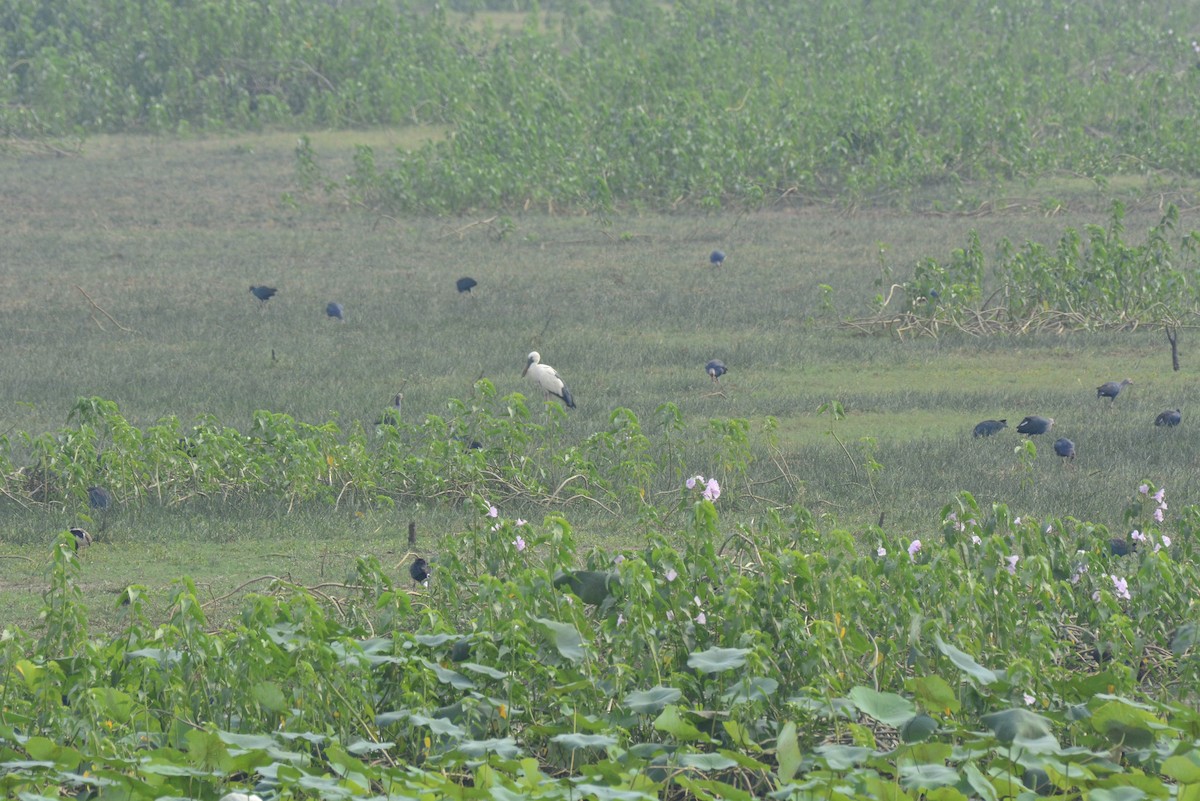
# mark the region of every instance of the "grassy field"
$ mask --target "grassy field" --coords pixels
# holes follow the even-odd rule
[[[299,193],[294,175],[294,134],[184,140],[94,138],[77,158],[23,157],[4,161],[6,201],[0,207],[5,240],[0,300],[6,347],[0,350],[0,407],[9,439],[59,428],[80,395],[114,399],[130,421],[143,427],[168,414],[187,421],[207,413],[243,431],[257,408],[283,412],[305,422],[370,425],[395,392],[403,392],[406,422],[446,413],[448,399],[470,397],[475,380],[488,377],[501,395],[530,391],[520,378],[526,352],[535,349],[562,373],[579,402],[564,428],[569,442],[609,428],[612,410],[627,406],[653,431],[659,404],[677,403],[689,428],[689,469],[713,476],[715,452],[703,434],[710,418],[747,418],[754,440],[754,493],[724,498],[732,519],[749,524],[766,510],[800,504],[854,531],[876,522],[917,535],[940,526],[939,510],[961,490],[1039,518],[1075,517],[1115,527],[1136,483],[1147,478],[1167,489],[1174,509],[1200,501],[1197,436],[1187,401],[1197,390],[1189,329],[1182,332],[1183,371],[1173,374],[1162,331],[908,340],[863,336],[840,325],[847,318],[869,315],[875,295],[908,278],[918,258],[944,258],[976,228],[989,255],[1003,238],[1055,242],[1065,227],[1106,223],[1111,193],[1127,202],[1126,233],[1133,240],[1158,220],[1165,197],[1140,184],[1110,185],[1107,194],[1070,182],[994,203],[979,217],[908,215],[895,211],[815,208],[723,216],[546,217],[542,210],[513,218],[397,219],[349,207],[333,195]],[[194,576],[217,612],[244,583],[270,574],[309,585],[345,579],[359,553],[400,565],[407,521],[417,520],[425,549],[443,551],[469,512],[437,503],[355,514],[277,504],[167,508],[117,499],[87,560],[89,599],[102,616],[110,594],[133,582],[160,589],[184,573]],[[56,532],[76,522],[75,510],[28,508],[8,499],[0,509],[0,603],[19,624],[34,624],[46,552]],[[321,170],[335,179],[349,171],[350,144],[409,145],[438,131],[311,134]],[[1041,437],[1038,458],[1027,464],[1015,452],[1015,424],[1026,414],[1049,414],[1080,449],[1074,465],[1061,464]],[[564,509],[586,543],[609,545],[637,541],[639,523],[579,504]],[[1011,429],[990,440],[972,440],[972,425],[992,416],[1007,418]],[[1128,376],[1136,382],[1113,404],[1095,399],[1096,384]],[[1177,430],[1155,429],[1154,415],[1181,406],[1185,423]],[[778,419],[779,459],[772,460],[761,431],[769,416]],[[504,512],[536,519],[551,509],[517,498]],[[704,363],[717,356],[731,369],[717,389],[704,374]],[[261,308],[247,287],[266,283],[280,290]],[[471,295],[456,294],[453,281],[464,274],[480,281]],[[325,317],[331,299],[345,304],[345,324]],[[844,420],[817,412],[831,400],[845,406]],[[721,269],[707,263],[714,247],[729,254]],[[1191,210],[1182,214],[1182,233],[1198,226]]]

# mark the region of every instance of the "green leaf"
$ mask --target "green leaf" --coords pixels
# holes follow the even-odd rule
[[[466,756],[481,757],[491,754],[495,754],[503,759],[516,759],[521,752],[514,739],[510,737],[482,740],[468,740],[457,745],[455,749]]]
[[[744,677],[729,688],[721,697],[722,701],[731,705],[761,700],[766,701],[777,691],[779,684],[777,680],[767,677]]]
[[[74,771],[83,759],[82,754],[73,748],[61,745],[43,736],[30,736],[24,744],[25,751],[35,760],[52,762],[59,770]]]
[[[492,667],[471,662],[460,662],[460,667],[465,670],[483,675],[494,679],[501,680],[507,678],[508,674]]]
[[[957,769],[941,764],[900,765],[901,785],[908,790],[915,790],[926,791],[941,787],[952,787],[958,784],[960,777]]]
[[[778,736],[776,748],[778,767],[777,774],[780,782],[788,782],[794,778],[802,763],[802,757],[799,746],[797,734],[797,725],[790,721],[783,726]]]
[[[576,786],[580,795],[575,797],[587,797],[594,796],[599,801],[658,801],[658,795],[645,793],[634,790],[621,789],[600,785],[583,783]]]
[[[682,691],[676,688],[670,687],[657,686],[648,690],[631,692],[623,699],[623,703],[636,713],[643,714],[657,713],[668,705],[682,698]]]
[[[544,618],[534,618],[534,621],[544,627],[550,634],[559,653],[565,658],[574,663],[581,662],[585,658],[582,637],[572,625]]]
[[[954,689],[944,679],[936,675],[921,677],[905,680],[905,689],[912,693],[919,703],[928,711],[955,713],[960,710],[961,704]]]
[[[937,722],[931,717],[923,712],[911,718],[899,727],[899,734],[902,742],[909,744],[921,742],[929,738],[938,728]]]
[[[192,763],[198,767],[207,770],[224,770],[227,766],[230,758],[227,749],[217,734],[201,730],[192,730],[187,733],[186,737],[188,756]]]
[[[940,636],[935,635],[936,644],[941,652],[951,660],[958,668],[974,678],[982,684],[987,685],[995,683],[999,678],[998,674],[991,670],[982,666],[966,653],[943,641]]]
[[[1162,773],[1182,784],[1193,784],[1200,783],[1200,752],[1193,748],[1185,753],[1169,757],[1162,764]]]
[[[432,717],[416,714],[412,714],[407,717],[415,725],[427,726],[434,734],[452,737],[457,739],[466,736],[466,730],[448,719],[440,717]]]
[[[1192,622],[1182,624],[1178,627],[1173,635],[1170,648],[1175,655],[1181,655],[1190,649],[1195,647],[1200,641],[1200,626]]]
[[[265,681],[254,684],[251,690],[251,694],[255,701],[268,710],[277,713],[283,712],[287,708],[287,704],[284,694],[277,684]]]
[[[710,674],[742,667],[746,664],[746,655],[750,653],[750,649],[740,648],[726,648],[714,646],[700,652],[695,652],[688,656],[688,666],[703,673]]]
[[[618,741],[615,737],[603,734],[592,734],[571,733],[557,735],[551,738],[551,741],[559,744],[572,751],[585,748],[604,748],[617,745]]]
[[[833,770],[847,770],[861,764],[871,757],[874,752],[866,747],[835,744],[829,744],[817,747],[814,752],[822,758],[827,766]]]
[[[999,801],[1000,797],[998,792],[990,779],[984,775],[973,761],[968,761],[962,764],[962,769],[970,786],[982,801]]]
[[[1001,743],[1019,745],[1037,753],[1052,753],[1060,750],[1059,744],[1052,734],[1050,723],[1047,719],[1028,710],[1017,708],[1013,708],[981,716],[981,720],[993,733]]]
[[[701,740],[706,741],[710,739],[691,723],[683,718],[678,707],[672,705],[666,707],[654,722],[654,728],[670,735],[679,741],[696,741]]]
[[[437,678],[440,682],[461,690],[473,689],[476,685],[469,678],[454,670],[443,667],[437,663],[426,660],[422,660],[426,666],[433,670]]]
[[[1147,747],[1153,743],[1157,732],[1165,728],[1154,714],[1143,708],[1138,708],[1120,698],[1106,703],[1094,711],[1091,720],[1093,727],[1107,738],[1115,745],[1137,748]]]
[[[916,714],[916,708],[908,699],[893,693],[883,693],[864,686],[856,686],[848,694],[848,698],[865,714],[892,727],[899,727]]]
[[[678,764],[684,767],[692,768],[703,771],[726,770],[738,766],[737,761],[718,753],[690,753],[681,755],[678,759]]]

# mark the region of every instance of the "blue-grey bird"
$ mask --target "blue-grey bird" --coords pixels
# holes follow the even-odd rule
[[[1001,430],[1007,427],[1006,419],[989,419],[979,423],[974,427],[973,434],[975,438],[992,436]]]
[[[1097,388],[1097,398],[1109,398],[1113,403],[1124,387],[1134,384],[1131,379],[1126,378],[1119,382],[1111,381],[1104,383]]]
[[[402,405],[404,397],[402,393],[397,393],[394,397],[392,403],[375,422],[375,426],[386,425],[399,425],[401,418]]]
[[[331,301],[327,305],[326,310],[327,316],[344,322],[345,316],[344,307],[338,302]]]
[[[710,255],[710,263],[714,266],[721,266],[725,260],[726,256],[724,252],[720,250],[714,250]]]
[[[107,509],[112,503],[112,497],[110,492],[105,488],[98,486],[92,486],[87,489],[88,500],[90,508],[101,510]]]
[[[460,293],[469,293],[471,289],[478,285],[476,279],[469,277],[460,277],[456,283],[457,291]]]
[[[706,373],[713,379],[714,383],[719,383],[719,378],[728,372],[727,368],[723,361],[716,359],[711,359],[706,365]]]
[[[548,365],[542,364],[540,355],[536,350],[528,354],[526,365],[522,373],[522,377],[527,377],[548,395],[561,399],[567,407],[574,409],[575,404],[571,393],[555,369]]]
[[[1076,446],[1070,439],[1063,437],[1056,440],[1054,444],[1054,449],[1057,454],[1065,460],[1073,460],[1076,455]]]
[[[1054,419],[1042,416],[1033,415],[1031,416],[1026,416],[1018,425],[1016,429],[1018,433],[1029,435],[1038,435],[1047,433],[1054,426]]]
[[[263,285],[259,286],[251,285],[249,291],[264,305],[272,297],[279,291],[276,288]]]
[[[1162,426],[1172,427],[1181,424],[1181,409],[1174,410],[1166,410],[1160,413],[1156,418],[1154,424],[1161,427]]]

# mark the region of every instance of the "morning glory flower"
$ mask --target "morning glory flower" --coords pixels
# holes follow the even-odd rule
[[[1149,494],[1149,488],[1148,484],[1142,483],[1138,488],[1138,492],[1143,495]]]
[[[699,482],[703,482],[705,478],[701,475],[697,475],[690,478],[685,482],[685,486],[689,489],[694,489],[698,481]]]
[[[1017,562],[1019,561],[1019,555],[1010,555],[1004,558],[1008,563],[1006,567],[1010,574],[1015,575]]]
[[[489,505],[489,510],[488,508],[487,516],[494,518],[498,517],[498,509],[493,505]]]
[[[1133,540],[1139,542],[1146,542],[1146,536],[1138,530],[1135,529],[1131,532],[1130,537]]]
[[[704,498],[710,501],[714,501],[719,498],[721,492],[719,484],[715,478],[713,478],[708,480],[706,487],[703,493]]]
[[[877,555],[880,557],[884,557],[888,554],[886,548],[881,546],[877,550]]]
[[[666,573],[665,576],[668,582],[673,582],[677,578],[678,574],[673,568],[669,568]]]
[[[1127,599],[1131,599],[1131,595],[1128,589],[1127,580],[1125,579],[1114,576],[1110,576],[1114,584],[1115,595],[1119,598]]]
[[[908,547],[908,552],[911,557],[915,557],[916,554],[921,550],[922,544],[919,539],[915,539]]]
[[[1165,496],[1165,488],[1161,488],[1151,496],[1156,502],[1162,503]]]
[[[513,544],[516,548],[518,552],[525,550],[526,546],[526,542],[519,534],[513,542]]]

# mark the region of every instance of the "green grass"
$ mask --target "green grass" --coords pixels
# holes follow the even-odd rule
[[[0,295],[7,345],[0,353],[0,406],[7,435],[58,429],[78,396],[98,395],[119,402],[123,416],[143,427],[168,414],[188,421],[204,413],[245,431],[256,408],[282,412],[309,423],[373,421],[397,390],[404,392],[407,422],[448,413],[448,399],[468,397],[477,378],[490,378],[501,395],[529,391],[519,373],[532,348],[562,373],[579,402],[564,426],[567,443],[607,429],[612,410],[628,406],[655,437],[658,405],[675,402],[685,414],[689,471],[717,474],[713,439],[703,435],[710,418],[747,418],[754,437],[756,496],[722,498],[734,520],[801,503],[857,531],[884,515],[885,525],[917,533],[941,522],[937,512],[961,490],[1039,518],[1073,516],[1115,526],[1132,487],[1146,477],[1167,488],[1177,509],[1200,498],[1194,454],[1200,447],[1186,402],[1196,388],[1183,331],[1184,372],[1171,373],[1166,342],[1159,331],[899,341],[859,335],[839,323],[871,313],[874,295],[907,278],[918,258],[943,258],[976,228],[989,256],[1002,238],[1055,242],[1064,227],[1106,222],[1109,209],[1094,189],[1054,186],[1069,208],[1048,217],[1035,196],[981,217],[920,216],[884,211],[847,215],[824,209],[733,216],[655,215],[621,217],[393,218],[341,207],[336,197],[299,193],[293,174],[293,133],[186,140],[119,137],[91,140],[80,158],[11,158],[0,225],[8,232]],[[259,575],[285,573],[310,585],[342,573],[357,553],[390,554],[409,519],[442,537],[465,525],[463,510],[431,500],[416,507],[369,513],[369,525],[342,511],[289,513],[285,504],[252,510],[120,504],[88,559],[93,598],[132,582],[160,587],[189,572],[216,597]],[[76,521],[71,512],[22,508],[6,500],[0,520],[0,550],[5,569],[0,599],[30,623],[37,610],[40,567],[53,533]],[[1079,447],[1079,459],[1065,468],[1040,437],[1039,457],[1027,471],[1014,452],[1016,422],[1031,413],[1050,414]],[[310,135],[323,172],[348,171],[349,143],[404,146],[437,130]],[[638,522],[578,503],[565,510],[587,544],[637,541]],[[1156,196],[1139,206],[1126,186],[1126,234],[1133,242],[1159,218]],[[1136,382],[1112,408],[1093,397],[1097,383],[1129,376]],[[986,442],[970,439],[975,421],[1006,416],[1011,429]],[[1163,432],[1150,424],[1159,410],[1183,407],[1184,426]],[[771,461],[760,429],[776,417],[782,462]],[[708,358],[723,358],[731,369],[717,391],[702,370]],[[552,509],[517,497],[504,512],[535,518]],[[246,289],[261,282],[280,287],[279,295],[261,309]],[[453,280],[469,273],[481,283],[469,297],[456,294]],[[835,421],[816,410],[835,399],[845,406],[846,419]],[[329,299],[346,304],[345,325],[325,318]],[[725,267],[713,270],[706,256],[716,246],[729,253]],[[868,453],[883,467],[868,474]]]

